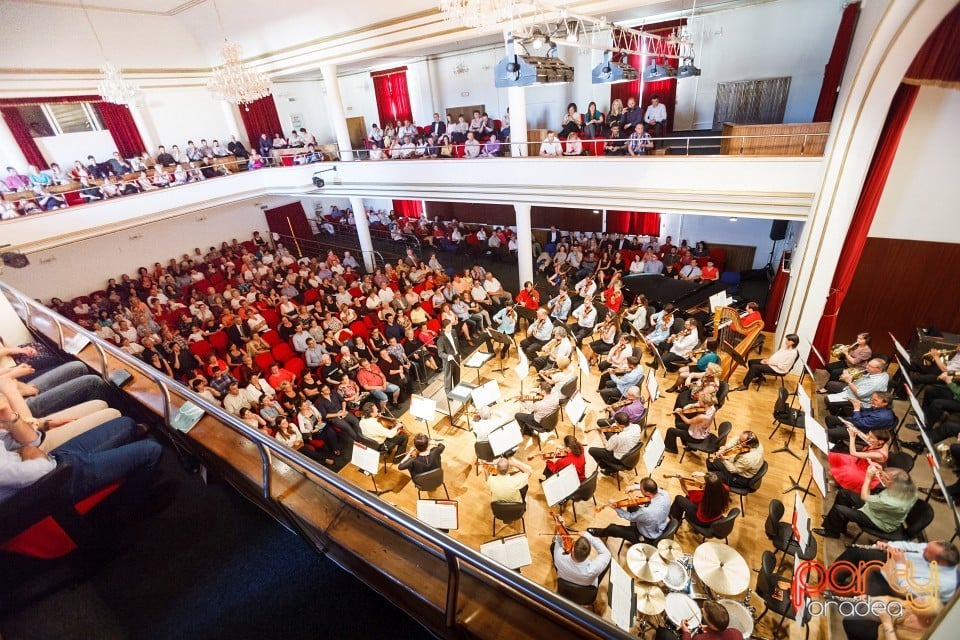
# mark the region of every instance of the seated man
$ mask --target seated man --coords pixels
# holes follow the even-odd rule
[[[621,538],[633,544],[645,541],[656,541],[669,524],[671,501],[669,494],[663,489],[658,487],[657,483],[650,477],[646,477],[638,484],[629,485],[626,489],[627,493],[638,491],[650,501],[643,507],[615,508],[618,516],[632,523],[628,525],[611,524],[604,528],[589,528],[588,532],[600,538],[612,537]]]
[[[857,567],[862,562],[874,562],[886,564],[881,571],[871,571],[866,575],[865,594],[858,595],[903,597],[908,594],[920,599],[932,595],[942,603],[947,603],[955,593],[958,585],[957,567],[960,562],[960,551],[948,541],[936,540],[930,542],[878,541],[874,548],[848,547],[834,562],[846,561]],[[837,571],[837,578],[842,581],[849,576],[849,572]],[[937,590],[935,594],[923,588],[934,584]],[[933,563],[936,563],[936,577],[932,573]]]
[[[611,555],[605,544],[589,532],[585,532],[574,541],[571,553],[565,553],[561,537],[556,535],[551,545],[551,549],[558,578],[565,580],[571,583],[583,586],[597,586],[599,581],[608,569],[611,559]],[[590,559],[591,549],[595,550],[597,555]]]
[[[601,473],[605,475],[612,475],[616,473],[611,465],[618,462],[640,442],[643,432],[640,426],[635,423],[631,423],[628,414],[619,412],[614,415],[614,423],[622,429],[607,439],[604,447],[590,447],[587,452],[595,459]]]
[[[874,392],[879,391],[886,392],[889,382],[889,377],[885,370],[888,364],[881,358],[873,358],[866,363],[866,373],[854,381],[845,372],[841,377],[841,382],[827,382],[827,390],[831,392],[827,397],[826,407],[832,415],[848,415],[852,413],[852,407],[851,398],[858,398],[862,404],[868,402]]]
[[[549,382],[543,380],[540,384],[540,390],[543,399],[533,402],[522,402],[521,406],[524,411],[516,413],[514,417],[520,425],[522,430],[525,435],[537,434],[546,435],[554,430],[545,428],[540,424],[542,420],[549,416],[559,409],[559,393],[554,393],[554,386]]]
[[[520,461],[516,457],[506,458],[500,457],[496,463],[496,473],[492,473],[487,466],[480,466],[486,477],[486,481],[490,494],[491,502],[525,502],[529,479],[533,471],[532,467]],[[517,470],[511,474],[511,469]]]
[[[923,396],[922,407],[924,415],[924,423],[931,427],[937,424],[946,412],[960,412],[960,373],[942,373],[939,379],[945,384],[935,384],[927,386]]]
[[[431,442],[427,435],[423,433],[419,433],[414,436],[414,447],[407,452],[397,468],[401,471],[409,469],[411,478],[441,467],[441,455],[445,448],[442,443],[437,444],[428,450]]]
[[[510,421],[511,418],[505,413],[495,408],[491,405],[487,405],[478,409],[476,417],[471,424],[472,430],[477,442],[488,442],[490,433]]]
[[[624,399],[619,406],[611,406],[606,408],[610,414],[623,413],[627,415],[629,423],[633,423],[638,424],[642,419],[646,411],[642,398],[639,386],[633,386],[628,389]],[[612,426],[615,421],[611,418],[606,418],[598,419],[597,425],[602,428]]]
[[[108,401],[110,385],[97,375],[89,374],[87,366],[83,362],[75,361],[55,367],[32,379],[26,385],[17,381],[17,389],[25,399],[31,413],[37,417],[45,417],[83,402],[94,400]],[[16,380],[33,372],[33,368],[26,364],[4,370],[0,374]]]
[[[915,485],[907,472],[897,468],[883,469],[875,463],[869,463],[859,495],[843,488],[838,492],[834,504],[828,513],[824,516],[822,528],[814,528],[813,532],[826,537],[839,538],[845,533],[850,522],[875,528],[884,532],[891,532],[901,525],[917,500],[917,491]],[[877,494],[871,494],[871,486],[875,476],[880,476],[881,483],[885,488]]]
[[[578,306],[570,315],[578,322],[573,332],[578,344],[582,345],[583,340],[587,337],[593,334],[594,328],[596,324],[597,314],[597,310],[594,306],[591,299],[587,298],[582,305]]]
[[[718,474],[722,481],[729,486],[740,488],[748,487],[750,481],[760,470],[764,462],[764,451],[762,445],[754,432],[750,431],[745,431],[740,434],[737,442],[733,445],[746,450],[730,455],[717,455],[714,459],[707,462],[707,469]]]
[[[615,123],[611,125],[609,138],[604,145],[603,155],[608,156],[622,156],[626,155],[626,140],[623,139],[619,124]]]
[[[375,403],[369,402],[363,405],[363,418],[359,421],[360,435],[376,443],[380,451],[388,454],[395,450],[394,463],[398,463],[403,460],[408,440],[408,437],[404,430],[402,423],[398,422],[393,428],[386,428],[379,420],[380,413]]]
[[[552,130],[548,130],[546,139],[540,143],[540,151],[539,155],[543,157],[562,157],[563,153],[562,145],[556,136],[556,132]]]
[[[869,405],[865,406],[858,398],[851,398],[850,402],[853,408],[853,414],[847,420],[836,416],[827,416],[825,420],[829,441],[837,443],[845,443],[848,438],[847,424],[851,425],[863,432],[867,432],[877,429],[891,429],[897,425],[897,418],[890,406],[892,401],[892,395],[886,392],[878,391],[871,395]]]
[[[371,363],[363,357],[360,361],[360,369],[357,373],[357,382],[359,386],[377,400],[381,411],[385,410],[388,399],[395,405],[399,402],[400,387],[388,381],[386,377],[377,365]]]
[[[610,375],[609,379],[599,391],[602,398],[607,405],[613,404],[621,399],[631,387],[640,385],[644,377],[644,371],[641,359],[635,356],[629,356],[627,359],[627,365],[631,370],[621,375],[614,374]]]

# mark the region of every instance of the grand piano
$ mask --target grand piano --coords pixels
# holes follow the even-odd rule
[[[718,281],[712,281],[707,283],[691,282],[650,274],[634,274],[623,277],[622,281],[625,289],[635,296],[643,294],[651,304],[661,310],[665,304],[672,303],[680,312],[688,312],[702,305],[707,304],[711,296],[725,289],[725,285]]]

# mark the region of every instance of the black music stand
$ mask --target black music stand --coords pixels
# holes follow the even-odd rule
[[[487,331],[493,342],[508,347],[515,346],[513,336],[488,327]],[[499,369],[496,370],[503,377],[504,372],[503,359],[501,355],[502,349],[496,348],[496,354],[499,361]]]
[[[513,309],[517,312],[518,319],[522,319],[526,321],[525,329],[529,327],[531,322],[536,320],[536,309],[531,309],[519,304],[515,304]]]

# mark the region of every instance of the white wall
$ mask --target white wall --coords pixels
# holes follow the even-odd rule
[[[699,16],[689,19],[691,33],[697,45],[696,65],[702,69],[702,76],[678,81],[674,130],[711,129],[716,97],[716,85],[721,82],[791,76],[792,80],[783,122],[811,122],[821,86],[824,67],[830,55],[842,13],[842,3],[838,0],[778,0]]]
[[[960,110],[960,91],[926,86],[921,88],[902,137],[869,234],[873,237],[960,243],[960,228],[956,220],[957,203],[960,199],[960,183],[956,176],[956,167],[960,165],[960,130],[956,125],[956,118]]]
[[[308,132],[316,137],[319,144],[336,143],[335,136],[326,106],[326,97],[323,81],[277,82],[273,88],[273,95],[283,130],[284,136],[288,136],[293,127],[291,118],[292,114],[299,114]]]
[[[165,146],[168,152],[175,143],[184,150],[189,139],[199,145],[201,139],[205,139],[212,144],[213,139],[218,139],[224,146],[232,133],[222,105],[204,86],[192,87],[155,89],[145,90],[142,112],[154,129],[158,144]]]
[[[345,115],[347,118],[363,116],[368,133],[373,123],[383,126],[379,118],[372,81],[369,73],[355,73],[347,75],[340,76],[339,80]]]
[[[24,269],[5,269],[3,280],[32,297],[47,300],[52,297],[69,298],[102,288],[108,279],[124,273],[134,274],[139,266],[150,266],[158,260],[164,264],[170,259],[192,251],[194,247],[207,248],[235,238],[242,241],[250,238],[255,229],[267,233],[266,220],[259,206],[252,201],[205,210],[200,214],[194,214],[105,235],[49,250],[29,254],[31,265]]]
[[[56,162],[65,170],[70,170],[73,166],[75,161],[79,160],[86,165],[88,156],[93,155],[99,163],[112,157],[113,152],[117,151],[116,145],[109,131],[98,131],[80,132],[34,139],[43,156],[49,163]]]
[[[693,215],[661,214],[661,241],[667,236],[672,236],[675,245],[685,238],[691,246],[701,240],[709,244],[730,244],[756,247],[753,268],[762,268],[770,260],[770,252],[775,244],[769,238],[772,220],[751,218],[739,218],[735,221],[725,218]],[[773,265],[777,264],[784,248],[792,248],[799,235],[799,230],[792,227],[803,223],[793,222],[789,226],[786,240],[777,242]]]

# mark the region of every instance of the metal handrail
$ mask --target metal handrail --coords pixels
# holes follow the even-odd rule
[[[102,375],[106,375],[106,360],[103,354],[108,353],[154,383],[165,397],[164,416],[165,426],[171,428],[169,410],[170,384],[176,384],[178,395],[187,399],[236,433],[245,437],[260,449],[262,457],[275,456],[288,465],[305,470],[320,480],[304,476],[312,482],[328,485],[374,515],[396,525],[398,533],[407,537],[412,534],[440,549],[448,565],[448,588],[456,591],[447,595],[445,618],[449,626],[456,625],[456,607],[459,584],[460,562],[466,562],[497,582],[516,591],[558,617],[567,618],[594,634],[624,640],[629,640],[634,637],[581,607],[571,607],[568,601],[518,573],[484,556],[477,551],[429,526],[394,506],[378,498],[305,456],[246,424],[181,384],[167,378],[155,370],[73,322],[42,306],[4,282],[0,282],[0,290],[9,298],[14,298],[24,309],[24,319],[30,328],[38,330],[32,321],[38,311],[58,326],[58,334],[62,336],[62,328],[66,327],[96,344],[104,366]],[[265,500],[273,501],[269,483],[274,467],[265,462],[261,490]]]
[[[320,258],[322,252],[329,249],[340,250],[347,250],[356,252],[356,257],[362,260],[365,256],[370,255],[375,266],[378,260],[381,267],[387,263],[383,254],[379,250],[368,251],[361,248],[358,243],[354,245],[345,245],[334,242],[327,242],[326,240],[308,239],[274,232],[273,235],[275,240],[289,249],[297,250],[298,258],[308,257],[313,254]]]

